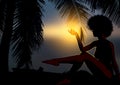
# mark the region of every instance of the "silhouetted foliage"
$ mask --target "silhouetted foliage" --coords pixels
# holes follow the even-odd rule
[[[1,15],[3,18],[0,23],[0,25],[4,24],[3,25],[2,27],[4,28],[0,28],[3,30],[2,38],[0,46],[0,54],[1,58],[0,61],[0,65],[2,68],[1,67],[1,72],[8,72],[8,59],[10,44],[12,33],[13,25],[13,21],[15,6],[15,0],[10,0],[12,1],[8,0],[4,0],[6,1],[2,0],[1,3],[3,6],[2,8],[1,6],[1,10],[3,10],[3,14],[1,11],[2,14]]]
[[[85,13],[84,12],[87,8],[88,13],[91,12],[92,12],[93,15],[96,9],[97,10],[102,10],[101,14],[102,14],[108,17],[113,21],[119,26],[120,20],[120,12],[119,14],[120,10],[120,0],[49,0],[55,3],[57,8],[63,13],[61,14],[69,14],[70,10],[72,9],[69,9],[73,6],[74,6],[82,12],[83,13],[78,13],[81,15],[80,18],[84,18],[87,17]],[[74,12],[70,13],[70,15],[77,15],[75,14],[77,13]],[[74,2],[74,5],[71,5],[71,3],[73,4]]]
[[[27,64],[29,64],[33,65],[32,64],[31,58],[32,50],[33,49],[40,46],[41,43],[43,39],[42,34],[42,23],[41,19],[42,15],[42,6],[41,4],[45,3],[41,1],[44,1],[42,0],[41,0],[40,4],[36,1],[38,0],[19,0],[19,2],[16,2],[16,9],[15,14],[16,19],[14,19],[14,24],[16,24],[12,27],[14,28],[13,33],[12,41],[13,45],[13,56],[15,56],[16,62],[18,66],[17,66],[18,68],[24,65],[25,64],[29,69],[29,65]]]
[[[40,46],[41,43],[43,39],[42,31],[42,22],[41,18],[43,14],[42,13],[42,6],[44,3],[44,1],[42,0],[18,0],[1,0],[0,3],[0,30],[2,30],[3,31],[2,38],[0,46],[0,54],[1,58],[0,61],[0,65],[2,68],[1,72],[8,72],[8,64],[9,50],[11,45],[11,43],[13,47],[11,52],[13,52],[13,56],[17,57],[16,58],[16,62],[20,68],[22,66],[25,64],[27,65],[25,66],[29,68],[29,67],[28,63],[31,62],[31,58],[32,50],[33,49],[39,46]]]
[[[85,0],[85,1],[89,6],[90,4],[90,7],[94,10],[102,9],[100,10],[102,10],[102,14],[108,17],[118,25],[119,25],[120,21],[119,23],[120,17],[120,13],[119,15],[120,7],[120,0]],[[82,0],[78,0],[80,1]]]
[[[7,16],[3,16],[6,14],[6,5],[5,1],[7,0],[1,0],[0,3],[0,30],[3,31],[5,23],[5,17]]]

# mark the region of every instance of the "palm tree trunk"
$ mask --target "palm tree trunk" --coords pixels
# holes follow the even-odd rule
[[[13,22],[13,17],[14,13],[13,15],[15,7],[14,0],[7,0],[6,4],[7,3],[6,17],[5,26],[2,37],[0,48],[0,57],[1,57],[0,61],[0,65],[1,71],[0,69],[1,72],[0,73],[4,73],[3,74],[8,72],[8,61],[9,51],[11,38],[12,34]]]

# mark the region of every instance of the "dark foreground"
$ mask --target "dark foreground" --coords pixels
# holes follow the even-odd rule
[[[40,85],[55,85],[60,81],[66,78],[67,76],[69,79],[69,76],[63,73],[64,74],[59,73],[55,73],[43,72],[42,71],[40,72],[32,70],[30,71],[20,70],[22,71],[11,72],[7,74],[0,76],[0,85],[12,84],[12,85],[14,84],[15,85],[19,84],[24,85],[22,84],[28,85],[30,84],[37,85],[35,84]],[[109,85],[120,85],[120,81],[115,79],[113,80],[98,80],[94,79],[94,77],[86,72],[84,71],[82,71],[76,74],[71,77],[71,83],[69,85],[93,85],[93,84],[96,85],[103,85],[101,84],[106,85],[104,84]],[[68,84],[63,84],[66,85]]]

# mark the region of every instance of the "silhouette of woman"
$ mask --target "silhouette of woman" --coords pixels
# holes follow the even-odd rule
[[[94,37],[96,37],[99,39],[95,41],[94,41],[90,44],[86,46],[83,46],[83,45],[80,40],[79,35],[73,30],[68,31],[73,35],[75,35],[80,49],[83,52],[79,55],[73,56],[63,58],[59,58],[50,60],[44,61],[44,63],[55,65],[57,66],[58,65],[61,63],[72,63],[73,65],[70,71],[68,71],[72,73],[77,72],[77,71],[81,66],[83,62],[85,62],[87,66],[96,78],[100,79],[105,78],[110,78],[110,80],[113,76],[113,69],[115,72],[115,74],[119,76],[119,71],[115,58],[114,50],[114,46],[113,46],[112,42],[108,41],[107,38],[108,37],[110,36],[113,30],[112,22],[106,17],[101,15],[97,15],[92,17],[88,20],[88,25],[90,29],[93,33]],[[95,47],[96,47],[96,50],[94,56],[96,57],[94,57],[86,52],[87,51]]]

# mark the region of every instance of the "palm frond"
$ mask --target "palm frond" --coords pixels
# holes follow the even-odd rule
[[[111,2],[112,4],[110,6],[109,5],[105,11],[104,15],[108,16],[114,23],[118,23],[118,21],[120,18],[120,14],[119,13],[120,9],[119,8],[119,4],[118,0],[113,1],[115,2]],[[119,23],[120,23],[120,22],[119,21]]]
[[[42,28],[43,24],[41,18],[42,20],[42,6],[40,5],[44,4],[44,1],[43,0],[39,0],[39,4],[37,0],[20,0],[16,2],[16,9],[14,18],[14,22],[13,29],[14,27],[12,40],[13,48],[13,55],[16,59],[16,64],[17,62],[18,66],[26,63],[30,63],[31,59],[32,50],[37,47],[39,47],[42,41],[43,41],[43,37],[42,33],[43,29]]]
[[[1,22],[3,23],[0,23],[4,25],[2,26],[1,27],[3,31],[1,42],[0,47],[0,51],[1,59],[0,63],[2,63],[0,65],[5,65],[3,66],[2,66],[2,70],[0,71],[7,72],[8,72],[8,58],[9,54],[10,44],[12,34],[13,24],[13,19],[15,7],[15,1],[13,0],[4,0],[6,1],[2,0],[3,2],[4,3],[0,5],[2,6],[3,4],[3,8],[1,7],[0,9],[3,9],[3,11],[1,11],[1,14],[3,18]]]
[[[120,19],[119,21],[120,17],[120,12],[119,14],[120,8],[120,0],[79,0],[77,1],[81,1],[87,5],[93,10],[96,10],[101,9],[102,10],[102,14],[108,17],[115,23],[118,25],[119,25],[120,21],[119,23]]]
[[[5,24],[6,12],[6,0],[1,0],[0,3],[0,30],[3,31],[4,29]]]

